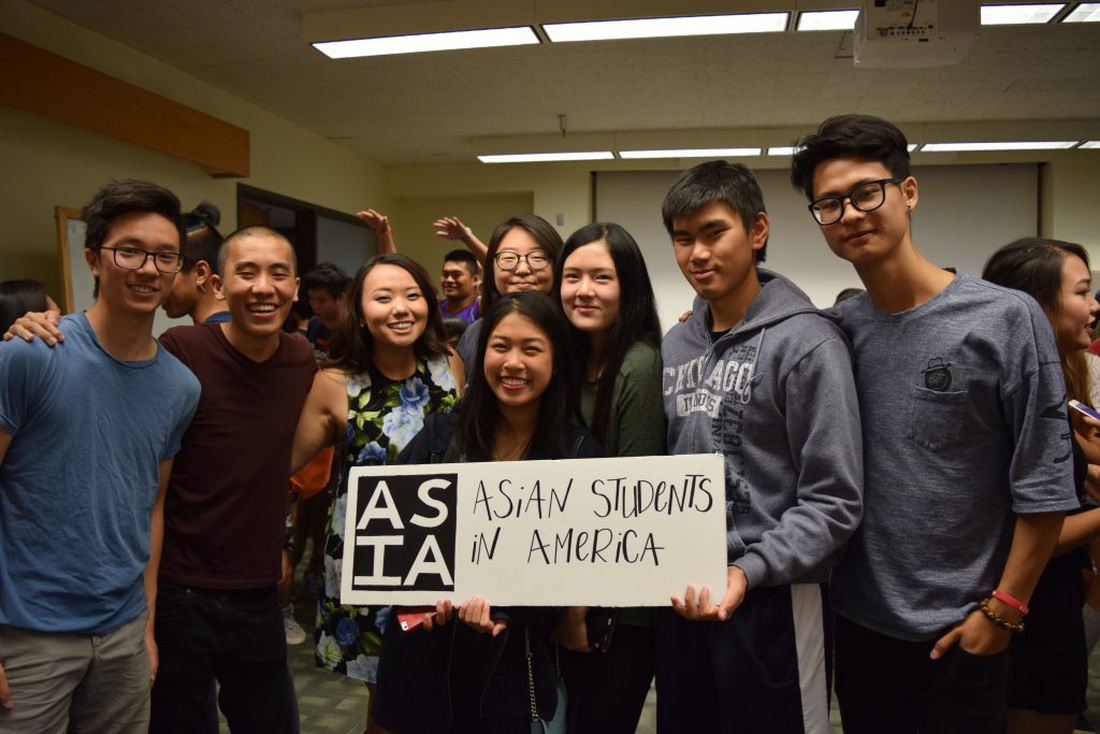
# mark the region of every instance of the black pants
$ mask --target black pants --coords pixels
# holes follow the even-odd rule
[[[741,605],[726,622],[686,621],[670,609],[660,611],[658,620],[656,669],[658,734],[677,734],[691,731],[712,734],[801,734],[807,731],[817,734],[828,731],[828,666],[830,641],[827,636],[827,606],[823,585],[760,587],[747,592]]]
[[[1006,702],[1008,651],[990,656],[972,655],[955,644],[942,659],[932,661],[929,656],[935,641],[909,642],[885,636],[838,617],[836,623],[836,690],[845,734],[880,734],[884,731],[927,734],[1003,734]]]
[[[655,627],[620,623],[615,630],[611,645],[607,652],[578,653],[562,649],[560,654],[568,697],[568,731],[574,734],[634,734],[654,675],[655,655]]]
[[[295,690],[288,674],[285,635],[276,587],[257,590],[210,590],[184,587],[162,582],[158,590],[155,633],[161,663],[152,695],[152,734],[203,733],[209,732],[210,690],[215,676],[220,686],[218,704],[234,734],[250,732],[269,734],[292,734],[297,728]]]

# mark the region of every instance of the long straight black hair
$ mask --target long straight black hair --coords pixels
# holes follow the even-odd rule
[[[589,429],[600,444],[609,450],[610,416],[615,382],[627,352],[639,341],[660,349],[661,331],[655,296],[642,253],[634,238],[620,225],[612,223],[593,223],[578,230],[569,237],[555,266],[555,298],[560,304],[560,292],[566,260],[580,247],[597,242],[605,243],[613,261],[620,287],[619,314],[611,326],[601,361],[600,375],[596,382],[593,421]],[[570,331],[577,348],[577,360],[582,370],[590,356],[592,347],[589,335],[570,324]]]
[[[489,386],[484,373],[484,356],[490,337],[504,317],[514,314],[527,318],[545,334],[551,346],[553,373],[547,388],[540,398],[535,429],[532,441],[524,458],[531,459],[568,458],[567,438],[576,398],[576,363],[571,345],[568,321],[552,297],[537,291],[525,291],[501,295],[484,317],[485,323],[480,334],[474,368],[468,376],[468,388],[457,409],[458,416],[448,455],[448,461],[492,461],[496,427],[500,413],[496,397]]]

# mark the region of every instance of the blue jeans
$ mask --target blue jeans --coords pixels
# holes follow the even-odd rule
[[[293,683],[289,673],[281,608],[275,587],[256,590],[214,590],[185,587],[161,581],[158,592],[155,634],[160,656],[160,666],[152,699],[152,733],[210,734],[210,697],[214,678],[220,685],[218,704],[234,734],[250,732],[298,734],[297,705]]]

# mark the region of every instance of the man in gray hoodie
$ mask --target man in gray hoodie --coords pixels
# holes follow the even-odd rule
[[[671,454],[722,452],[725,458],[728,565],[727,589],[688,589],[658,624],[658,730],[828,732],[827,640],[828,608],[825,589],[831,567],[860,521],[862,505],[862,457],[861,432],[848,343],[840,329],[820,314],[802,291],[782,276],[756,267],[763,260],[770,228],[759,185],[748,168],[715,160],[689,169],[673,184],[663,203],[663,216],[680,270],[699,295],[691,319],[674,327],[663,341],[664,397]]]

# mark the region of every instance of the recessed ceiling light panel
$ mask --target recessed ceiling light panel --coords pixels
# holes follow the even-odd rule
[[[568,42],[733,34],[785,31],[789,14],[785,12],[744,14],[674,17],[544,24],[543,28],[551,42]]]
[[[674,149],[640,150],[625,150],[619,151],[620,158],[625,159],[689,158],[711,158],[748,157],[761,155],[761,147],[745,147],[744,148]]]
[[[1046,4],[1010,5],[981,5],[981,25],[1039,24],[1047,23],[1064,7],[1066,3],[1050,3]]]
[[[478,160],[484,163],[513,163],[536,162],[584,161],[593,160],[610,160],[615,157],[611,151],[582,151],[577,152],[530,153],[522,154],[479,155]]]
[[[804,11],[799,14],[796,29],[798,31],[852,30],[854,29],[859,10],[854,9],[850,10]]]
[[[994,151],[1045,150],[1070,149],[1077,145],[1077,141],[1007,141],[1005,142],[976,142],[954,143],[929,143],[922,145],[921,152],[971,152]]]
[[[1100,3],[1092,2],[1090,3],[1081,3],[1076,7],[1061,21],[1067,23],[1074,22],[1100,22]]]
[[[403,54],[492,47],[539,44],[539,40],[533,29],[528,26],[517,27],[446,32],[322,42],[311,44],[318,50],[333,59]]]

